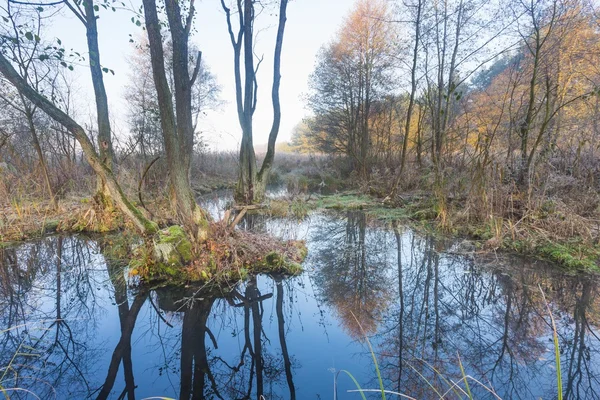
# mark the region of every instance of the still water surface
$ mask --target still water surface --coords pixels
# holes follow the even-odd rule
[[[244,221],[242,228],[268,231],[282,237],[307,240],[309,253],[304,265],[307,272],[298,277],[259,276],[226,292],[212,293],[197,288],[159,289],[149,292],[126,287],[123,269],[103,256],[103,244],[83,236],[55,236],[0,251],[0,328],[13,328],[0,333],[1,386],[24,389],[7,393],[14,399],[141,399],[157,396],[173,398],[268,399],[333,399],[337,375],[337,399],[361,399],[349,377],[342,370],[350,371],[363,388],[378,388],[374,362],[364,337],[368,336],[377,358],[386,389],[421,399],[467,397],[458,390],[449,390],[449,383],[460,379],[459,358],[467,373],[506,399],[554,399],[557,395],[552,328],[540,287],[544,291],[559,330],[564,395],[571,399],[600,399],[600,303],[598,279],[586,275],[568,276],[539,262],[514,257],[459,255],[456,244],[439,241],[400,226],[374,226],[362,212],[348,212],[339,214],[313,214],[303,222],[258,218]],[[497,398],[471,380],[470,387],[476,398]],[[212,205],[215,214],[221,203]],[[372,394],[366,398],[382,398]]]

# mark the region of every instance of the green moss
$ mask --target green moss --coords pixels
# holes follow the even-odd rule
[[[270,252],[265,256],[265,260],[268,266],[271,266],[278,267],[282,265],[284,261],[284,257],[280,254],[276,252]]]
[[[297,259],[301,261],[305,261],[304,260],[308,254],[308,249],[305,242],[303,241],[297,241],[293,243],[297,251]]]
[[[238,278],[241,280],[243,280],[247,279],[249,274],[248,275],[248,270],[244,268],[241,268],[237,270],[238,274]]]
[[[60,222],[61,221],[55,220],[46,220],[43,227],[42,232],[45,233],[54,232],[58,229]]]
[[[179,277],[181,274],[181,270],[170,265],[165,264],[161,264],[160,263],[158,272],[162,275],[166,275],[173,278]]]
[[[181,262],[181,257],[177,256],[170,256],[165,259],[157,249],[156,242],[146,240],[144,243],[134,248],[132,257],[129,263],[130,270],[141,277],[146,282],[166,280],[173,283],[177,283],[185,278]]]
[[[370,207],[374,207],[379,204],[369,196],[349,193],[347,194],[340,194],[321,198],[318,203],[318,207],[327,209],[342,210],[361,210]]]
[[[485,240],[492,239],[493,235],[489,225],[483,225],[485,226],[477,225],[468,225],[463,228],[462,231],[469,236],[476,239]]]
[[[526,242],[527,241],[519,240],[505,240],[502,246],[506,249],[514,251],[518,253],[524,254],[528,253],[531,254],[533,250],[531,245]]]
[[[122,192],[122,194],[125,205],[138,221],[143,225],[144,233],[150,235],[156,233],[158,230],[158,224],[148,219],[143,215],[141,211],[125,198]]]
[[[570,244],[565,245],[553,243],[548,243],[537,248],[537,252],[543,257],[562,266],[571,269],[583,269],[591,271],[600,271],[597,261],[600,255],[599,250],[582,245]]]
[[[301,264],[291,262],[293,263],[288,263],[286,266],[285,273],[291,275],[298,275],[302,273],[303,272],[303,268]]]
[[[118,261],[126,263],[133,257],[133,250],[140,242],[140,237],[135,234],[130,234],[126,232],[99,236],[98,240],[102,249],[102,253],[104,257],[113,261]]]
[[[600,248],[581,243],[575,241],[568,243],[560,243],[546,242],[540,245],[527,240],[510,240],[506,239],[503,244],[503,248],[519,253],[541,258],[571,270],[584,270],[592,272],[600,272],[600,268],[597,261],[600,260]]]
[[[0,249],[3,249],[12,247],[16,246],[21,242],[13,241],[0,241]]]
[[[303,241],[290,242],[290,247],[287,248],[284,254],[278,251],[271,251],[264,256],[261,261],[249,267],[249,272],[254,273],[277,273],[291,275],[295,275],[300,274],[303,270],[301,263],[305,258],[308,252],[308,249]]]
[[[375,218],[379,220],[388,222],[391,221],[395,221],[408,218],[409,214],[405,208],[393,208],[383,207],[379,206],[368,210],[366,212],[368,216]]]
[[[175,225],[158,232],[157,237],[154,244],[157,262],[158,261],[169,266],[182,266],[192,261],[192,245],[185,232],[182,227]]]

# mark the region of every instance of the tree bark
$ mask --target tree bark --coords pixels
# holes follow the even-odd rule
[[[172,96],[165,70],[164,53],[156,4],[155,0],[143,0],[144,12],[149,41],[153,74],[159,105],[161,124],[170,176],[170,186],[171,206],[181,222],[193,236],[201,240],[207,237],[208,230],[207,215],[196,203],[190,184],[189,173],[190,163],[193,146],[193,127],[191,111],[191,84],[188,68],[188,40],[194,9],[192,0],[185,27],[182,23],[179,5],[175,0],[166,0],[165,4],[171,31],[173,46],[173,68],[176,108],[174,112]]]
[[[280,5],[279,19],[274,58],[274,68],[272,90],[273,121],[268,142],[267,153],[263,162],[259,173],[257,179],[260,183],[260,190],[258,193],[258,198],[264,198],[265,187],[268,176],[273,164],[275,152],[275,146],[280,126],[281,116],[280,95],[279,97],[281,77],[281,56],[285,26],[287,19],[286,13],[288,0],[281,0]]]
[[[106,166],[109,170],[113,171],[114,159],[114,154],[111,136],[111,131],[107,96],[103,79],[103,74],[100,59],[100,54],[98,40],[98,32],[93,0],[83,2],[85,14],[85,23],[87,43],[89,52],[89,64],[95,97],[98,128],[97,141],[100,159]],[[101,205],[108,208],[112,208],[112,200],[110,197],[110,192],[106,183],[101,176],[98,176],[97,191]]]
[[[236,189],[236,200],[241,203],[246,204],[252,204],[255,202],[256,164],[256,158],[253,143],[253,116],[255,108],[255,99],[257,88],[255,87],[256,77],[256,72],[254,68],[253,35],[254,13],[254,0],[244,0],[243,9],[244,23],[240,28],[243,32],[244,64],[245,79],[243,97],[242,134],[242,141],[240,151],[239,176],[238,185]]]

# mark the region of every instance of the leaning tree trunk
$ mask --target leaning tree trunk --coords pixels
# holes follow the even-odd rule
[[[100,59],[97,24],[93,1],[84,1],[85,21],[86,35],[89,52],[89,64],[95,97],[98,128],[97,141],[100,159],[106,166],[109,170],[113,170],[114,160],[114,154],[111,137],[111,132],[107,96],[103,79],[103,74]],[[101,206],[108,209],[113,208],[113,202],[110,196],[110,192],[106,183],[102,177],[98,175],[96,199]]]
[[[120,210],[134,223],[136,227],[142,234],[146,235],[155,233],[158,229],[157,224],[144,217],[142,213],[134,206],[129,201],[124,194],[115,177],[111,170],[107,167],[93,147],[83,128],[65,113],[28,85],[24,78],[20,76],[7,59],[0,52],[0,73],[17,88],[22,95],[37,106],[58,123],[62,125],[76,138],[82,149],[90,165],[96,173],[105,183],[111,196]]]

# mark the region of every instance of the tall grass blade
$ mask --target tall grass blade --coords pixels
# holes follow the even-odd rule
[[[397,392],[389,390],[385,390],[385,393],[396,395],[400,397],[405,398],[411,400],[417,400],[416,398]],[[361,389],[359,390],[348,390],[348,392],[380,392],[380,389]]]
[[[350,312],[356,321],[365,339],[368,346],[375,366],[381,393],[382,400],[386,400],[386,396],[382,378],[379,366],[372,346],[361,324],[352,311]]]
[[[5,394],[6,395],[6,399],[10,400],[10,398],[6,393],[5,391],[24,392],[31,396],[32,396],[36,399],[41,400],[41,398],[31,391],[23,388],[6,388],[2,390]]]
[[[484,384],[478,380],[469,375],[465,375],[463,379],[469,379],[475,382],[480,385],[480,386],[491,394],[498,400],[502,400],[496,393],[494,389],[491,387],[489,387]],[[455,388],[459,389],[461,391],[465,394],[467,394],[460,386],[460,381],[461,383],[462,379],[457,380],[459,381],[453,383],[452,387],[447,390],[443,395],[443,398]]]
[[[142,399],[143,400],[175,400],[175,399],[168,397],[149,397]]]
[[[448,380],[439,370],[425,360],[424,359],[416,358],[416,359],[424,364],[434,371],[437,377],[448,385],[449,388],[457,395],[460,400],[462,400],[462,396],[461,393],[466,394],[461,388],[454,388],[453,383]],[[416,371],[416,369],[411,365],[407,363],[411,368]],[[440,395],[440,399],[443,400],[445,395]],[[431,385],[429,381],[425,378],[423,378],[427,383]],[[440,392],[435,392],[438,393]]]
[[[352,380],[360,393],[363,400],[367,400],[358,382],[350,372],[346,370],[341,370],[337,372],[336,377],[341,372],[343,372],[347,374]],[[338,393],[337,392],[337,378],[336,380],[334,394]]]
[[[6,399],[10,400],[10,397],[5,389],[2,385],[1,383],[0,386],[0,392],[4,395]]]
[[[439,398],[441,400],[443,400],[443,396],[442,395],[433,385],[429,380],[414,367],[411,364],[407,363],[408,366],[428,385],[436,394]]]
[[[464,383],[465,383],[467,394],[470,400],[473,400],[473,398],[467,378],[464,368],[461,361],[460,356],[457,351],[457,355],[460,368]]]
[[[555,364],[556,368],[557,382],[558,400],[563,400],[562,375],[561,371],[560,350],[559,343],[556,325],[551,310],[547,301],[544,293],[540,285],[538,283],[538,287],[541,293],[551,320],[551,322],[553,333],[553,338],[555,354]]]

